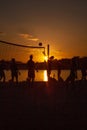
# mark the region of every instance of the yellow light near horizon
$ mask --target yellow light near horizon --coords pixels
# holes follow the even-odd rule
[[[44,60],[47,61],[48,59],[47,55],[46,57],[45,55]]]
[[[44,81],[48,81],[47,72],[47,70],[44,70]]]

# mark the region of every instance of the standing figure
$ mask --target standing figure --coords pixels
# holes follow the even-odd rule
[[[11,71],[11,80],[13,83],[15,77],[16,80],[16,84],[18,81],[18,68],[16,63],[15,58],[12,58],[10,67]]]
[[[5,65],[4,60],[1,60],[0,63],[0,80],[2,80],[2,78],[4,83],[5,81],[6,78],[5,77],[5,71],[4,73]]]
[[[54,58],[54,56],[52,56],[48,59],[47,66],[47,70],[48,82],[51,76],[52,66],[52,62]]]
[[[78,66],[77,61],[77,57],[73,57],[71,63],[71,68],[69,77],[66,79],[66,82],[69,82],[74,83],[74,82],[77,77],[77,68]]]
[[[32,82],[33,84],[35,77],[35,62],[33,60],[33,55],[30,55],[30,58],[27,63],[28,71],[28,80]]]
[[[84,56],[84,58],[82,58],[81,63],[81,70],[82,76],[82,80],[86,80],[87,72],[86,73],[87,67],[87,60]]]
[[[47,65],[47,72],[48,80],[49,80],[51,73],[51,60],[49,58]]]
[[[61,63],[62,62],[58,61],[57,68],[58,78],[58,82],[61,78],[61,75],[60,77],[61,73]]]

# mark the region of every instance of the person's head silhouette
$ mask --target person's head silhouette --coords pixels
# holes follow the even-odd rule
[[[33,55],[30,55],[30,60],[34,59],[33,58]]]
[[[15,63],[15,58],[12,58],[12,63]]]

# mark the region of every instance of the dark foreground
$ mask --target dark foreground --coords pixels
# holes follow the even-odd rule
[[[49,129],[47,130],[53,129],[51,130],[60,129],[68,130],[66,129],[72,130],[79,129],[83,130],[87,129],[87,81],[83,82],[79,81],[76,81],[74,85],[70,84],[65,85],[65,83],[61,83],[53,82],[53,81],[48,83],[44,82],[35,82],[31,87],[28,83],[24,82],[16,84],[10,83],[0,83],[0,130],[18,130],[16,129],[21,130],[21,129],[28,130],[42,130]]]

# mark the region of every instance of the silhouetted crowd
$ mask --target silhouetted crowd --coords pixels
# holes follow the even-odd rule
[[[30,55],[30,59],[28,61],[26,65],[27,65],[28,72],[28,76],[27,80],[30,82],[34,82],[35,76],[35,62],[33,60],[33,55]],[[12,58],[10,64],[11,78],[10,82],[14,82],[15,79],[16,81],[17,84],[18,82],[18,77],[20,74],[20,72],[17,65],[15,58]],[[1,60],[0,63],[0,80],[3,80],[4,83],[6,80],[5,71],[4,73],[5,69],[5,64],[4,60]]]
[[[79,67],[79,57],[73,57],[71,61],[71,66],[70,73],[66,80],[64,81],[67,83],[71,82],[72,84],[77,78],[78,80],[78,76],[77,71]],[[35,62],[33,60],[33,55],[30,55],[28,62],[26,63],[28,72],[28,76],[27,81],[32,82],[34,82],[35,78],[35,71],[36,67],[35,66]],[[11,79],[11,80],[9,81],[14,82],[15,79],[17,84],[18,82],[18,77],[20,74],[20,72],[17,65],[15,58],[12,58],[10,63]],[[82,58],[80,70],[81,70],[81,74],[82,74],[81,80],[86,80],[87,72],[87,66],[84,58]],[[1,60],[0,63],[0,81],[2,80],[4,82],[6,81],[5,70],[5,64],[4,60]],[[47,64],[47,70],[48,82],[51,76],[51,69],[52,71],[51,63],[54,57],[52,57],[48,59]],[[61,61],[59,62],[58,60],[57,65],[57,70],[58,74],[57,72],[58,77],[58,81],[62,81],[63,80],[61,76],[62,66]]]

